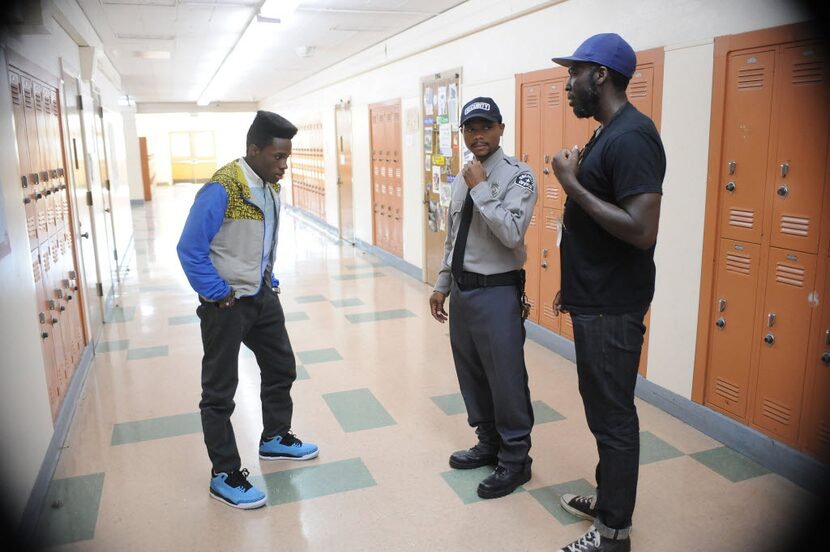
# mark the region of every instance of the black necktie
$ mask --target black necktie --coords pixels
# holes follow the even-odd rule
[[[457,283],[460,279],[463,271],[463,264],[468,233],[471,223],[473,211],[473,202],[469,189],[462,210],[460,225],[453,249],[453,254],[451,264],[451,272]]]

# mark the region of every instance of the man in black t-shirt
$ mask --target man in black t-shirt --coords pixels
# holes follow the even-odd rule
[[[595,496],[562,495],[561,504],[566,511],[594,522],[587,533],[561,550],[567,552],[628,552],[639,468],[639,422],[633,399],[645,328],[643,321],[654,293],[655,276],[654,255],[666,161],[662,142],[652,121],[629,104],[625,90],[637,66],[634,51],[619,35],[607,33],[589,37],[572,56],[552,60],[570,69],[566,90],[576,117],[596,119],[600,124],[585,148],[562,149],[553,159],[552,168],[568,196],[563,217],[561,249],[562,287],[554,303],[554,311],[570,312],[573,323],[579,386],[589,427],[596,438],[599,460],[596,470],[597,492]]]

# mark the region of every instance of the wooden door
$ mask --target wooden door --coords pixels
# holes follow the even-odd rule
[[[802,404],[807,350],[811,317],[814,310],[807,299],[815,284],[816,256],[799,252],[771,247],[767,271],[765,297],[756,322],[756,335],[760,349],[754,402],[753,423],[787,443],[795,445],[798,435]]]
[[[709,375],[707,382],[705,404],[716,407],[741,420],[746,420],[749,397],[752,356],[756,347],[753,339],[756,297],[760,275],[760,245],[723,239],[720,244],[717,265],[715,303],[711,311],[710,330]]]
[[[339,209],[339,222],[340,238],[352,244],[355,244],[354,227],[353,199],[352,164],[352,122],[350,104],[336,106],[335,113],[336,119],[337,177]]]

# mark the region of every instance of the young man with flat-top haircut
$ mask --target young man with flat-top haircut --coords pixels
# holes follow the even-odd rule
[[[307,460],[318,456],[318,446],[300,441],[290,430],[293,407],[290,391],[296,376],[295,359],[285,325],[285,316],[279,300],[279,282],[272,273],[278,238],[280,202],[278,183],[285,173],[297,128],[282,116],[259,110],[248,132],[246,156],[221,167],[198,192],[185,224],[177,249],[182,266],[192,287],[199,295],[199,314],[203,344],[201,417],[205,442],[212,465],[210,495],[234,508],[249,509],[264,506],[266,495],[247,481],[249,471],[242,468],[230,419],[235,406],[233,398],[238,384],[238,359],[241,343],[253,351],[260,369],[263,430],[259,446],[259,457],[264,460]]]
[[[476,492],[483,498],[495,498],[507,495],[531,478],[530,435],[534,422],[523,349],[525,339],[523,290],[526,255],[524,240],[537,198],[535,179],[529,166],[505,155],[499,144],[505,127],[498,106],[491,98],[479,97],[467,103],[462,110],[460,124],[466,146],[474,156],[453,183],[443,264],[429,301],[432,316],[442,324],[449,317],[443,307],[447,296],[451,295],[450,338],[455,366],[470,425],[476,429],[478,441],[472,448],[453,453],[448,461],[454,469],[467,469],[496,464],[494,472],[480,483]]]
[[[653,261],[666,161],[661,139],[652,121],[627,102],[626,88],[637,66],[633,48],[618,35],[609,33],[589,37],[572,56],[552,59],[570,70],[566,90],[575,115],[581,118],[594,117],[600,125],[584,148],[563,149],[555,155],[551,165],[567,196],[562,225],[561,258],[561,290],[554,302],[554,312],[569,311],[573,323],[579,387],[589,427],[595,437],[600,460],[596,468],[597,494],[589,496],[563,495],[560,505],[571,514],[594,521],[587,533],[560,551],[573,552],[628,552],[639,467],[639,422],[633,398],[645,328],[643,321],[654,293],[655,266]]]

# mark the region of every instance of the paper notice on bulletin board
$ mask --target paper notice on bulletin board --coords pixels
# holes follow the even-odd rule
[[[452,189],[451,184],[442,182],[439,187],[439,197],[440,205],[445,208],[450,206]]]
[[[456,84],[450,84],[448,90],[448,110],[449,120],[453,130],[457,130],[459,126],[458,93]]]
[[[439,150],[442,155],[447,156],[452,156],[452,134],[451,125],[448,123],[439,125]]]
[[[443,155],[439,155],[435,154],[437,155],[432,155],[432,165],[440,166],[444,166],[445,164],[445,158]]]
[[[433,115],[433,105],[434,101],[433,94],[433,90],[431,87],[427,86],[424,91],[424,111],[425,115]]]
[[[441,172],[441,167],[437,166],[432,166],[432,192],[438,194],[440,190]]]
[[[447,90],[447,86],[442,86],[438,88],[437,100],[438,106],[438,116],[448,115]]]

